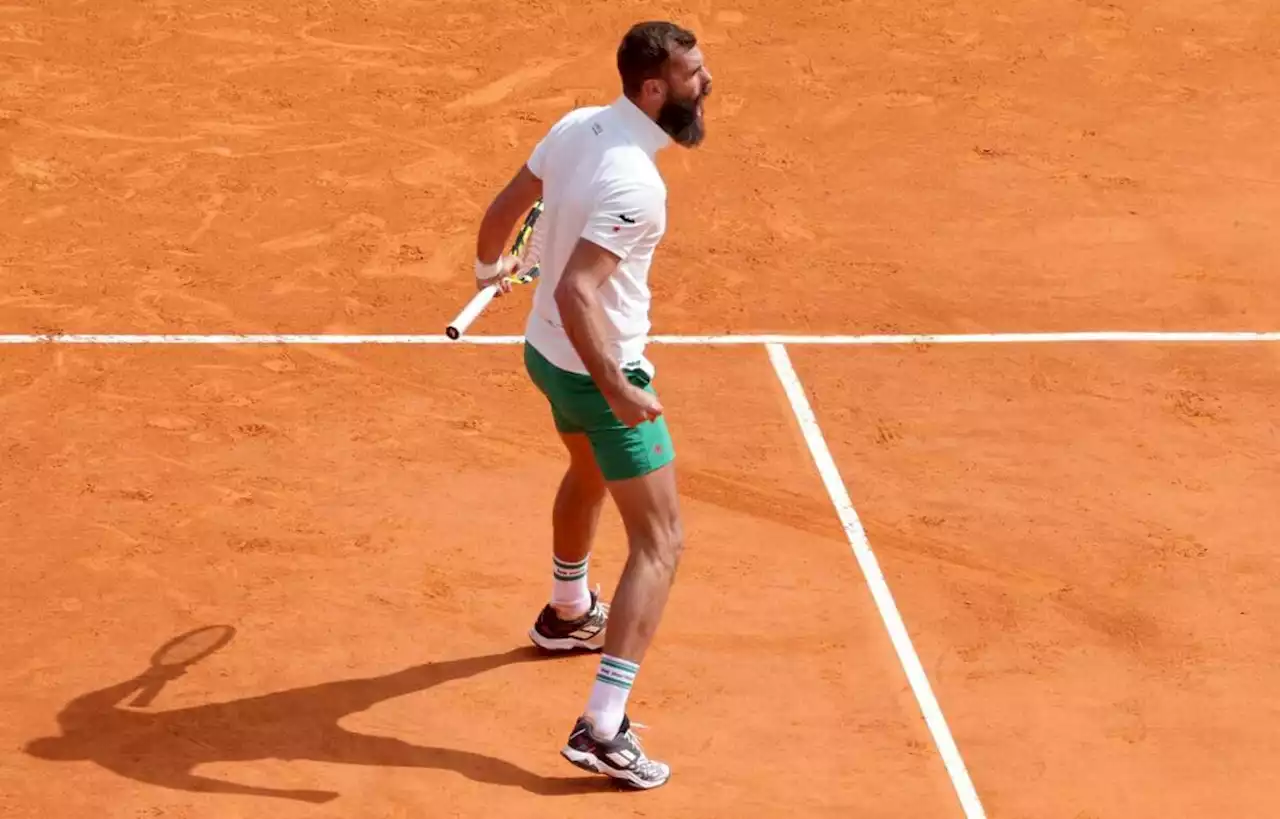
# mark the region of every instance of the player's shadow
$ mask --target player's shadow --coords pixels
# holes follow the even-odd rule
[[[339,719],[387,700],[513,664],[542,659],[533,646],[497,654],[417,665],[381,676],[336,681],[270,693],[261,696],[159,712],[132,711],[120,704],[155,678],[151,672],[74,698],[57,715],[62,735],[33,740],[24,748],[29,755],[48,760],[93,762],[121,776],[152,785],[194,792],[253,795],[322,803],[339,796],[331,791],[260,787],[194,774],[196,767],[210,763],[273,759],[449,770],[481,783],[519,788],[537,795],[570,795],[612,788],[604,777],[548,778],[528,771],[509,761],[458,748],[421,746],[393,738],[351,732],[339,726]],[[504,728],[478,713],[474,729],[477,735],[501,734]],[[475,737],[463,733],[449,739],[462,747]],[[424,722],[430,719],[429,703],[424,705]]]

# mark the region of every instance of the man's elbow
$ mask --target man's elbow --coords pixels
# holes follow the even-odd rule
[[[563,313],[570,302],[572,285],[570,279],[566,276],[561,279],[557,284],[553,294],[556,305]]]
[[[562,313],[571,311],[582,304],[587,292],[582,285],[581,278],[570,275],[565,275],[558,282],[554,292],[554,300]]]

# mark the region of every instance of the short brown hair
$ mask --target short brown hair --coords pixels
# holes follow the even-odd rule
[[[624,92],[628,97],[638,94],[645,80],[660,76],[661,70],[673,52],[689,50],[698,44],[694,33],[673,23],[664,21],[648,21],[634,24],[623,37],[617,52],[617,66]]]

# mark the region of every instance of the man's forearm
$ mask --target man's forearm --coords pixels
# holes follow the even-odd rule
[[[557,292],[556,299],[560,314],[567,336],[599,389],[605,396],[618,395],[628,384],[618,364],[607,352],[604,314],[596,293],[593,289],[579,285],[562,287]]]
[[[486,264],[491,264],[499,259],[505,251],[505,243],[521,213],[500,197],[493,202],[482,219],[477,238],[476,253],[477,259]]]

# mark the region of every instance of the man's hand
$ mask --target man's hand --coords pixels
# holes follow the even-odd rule
[[[643,422],[653,420],[661,416],[664,410],[656,396],[628,382],[623,389],[613,394],[606,393],[606,399],[615,415],[628,427],[634,427]]]
[[[478,292],[491,285],[497,285],[500,291],[495,294],[495,298],[510,292],[512,288],[511,278],[521,271],[521,264],[517,257],[510,255],[504,255],[499,258],[494,267],[492,275],[486,276],[482,273],[478,266],[476,278],[476,287]]]

